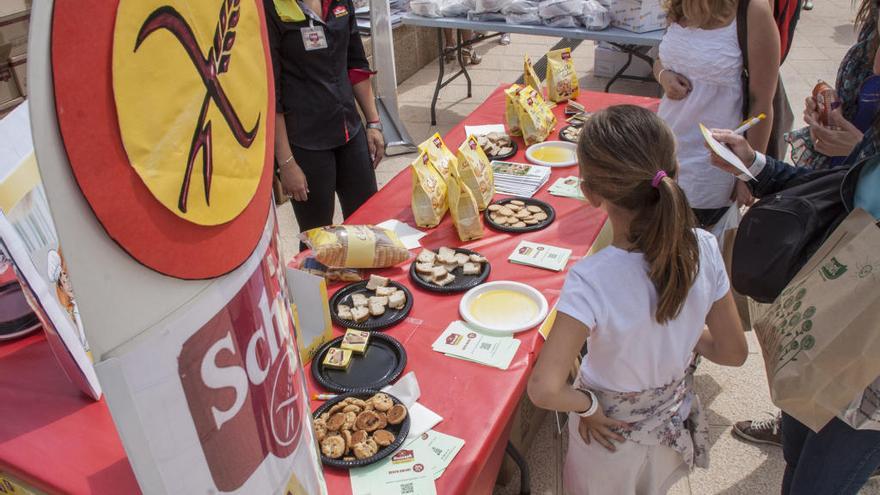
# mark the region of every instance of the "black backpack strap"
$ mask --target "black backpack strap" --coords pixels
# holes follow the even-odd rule
[[[748,21],[747,23],[749,0],[739,0],[737,10],[736,20],[737,24],[737,36],[739,45],[742,55],[743,68],[741,77],[743,89],[742,116],[743,120],[748,119],[750,115],[749,67],[748,44]]]

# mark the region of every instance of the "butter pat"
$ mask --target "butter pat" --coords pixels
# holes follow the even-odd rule
[[[364,354],[368,345],[370,334],[370,332],[351,329],[347,329],[342,341],[341,346],[341,350],[349,350],[356,354]]]
[[[353,353],[349,350],[334,348],[330,348],[327,352],[323,361],[323,365],[328,368],[344,370],[348,368]]]

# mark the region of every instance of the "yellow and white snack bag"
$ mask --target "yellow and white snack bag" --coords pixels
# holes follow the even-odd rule
[[[547,106],[540,95],[533,88],[527,87],[519,93],[519,120],[524,140],[527,146],[542,142],[549,136],[555,124],[555,117]]]
[[[518,110],[519,104],[519,92],[524,88],[517,84],[513,84],[505,90],[505,122],[510,136],[520,136],[522,134],[519,122]]]
[[[542,84],[535,71],[530,58],[528,55],[524,55],[524,85],[530,86],[538,92],[541,93],[542,91]]]
[[[443,175],[439,173],[433,165],[427,153],[422,150],[416,160],[411,163],[412,171],[412,187],[411,206],[415,221],[418,226],[430,228],[438,225],[442,220],[448,208],[447,199],[447,187]]]
[[[439,134],[435,134],[423,142],[418,146],[418,150],[426,152],[432,164],[441,175],[445,181],[450,175],[450,169],[456,165],[456,160],[455,156],[446,146]]]
[[[467,241],[481,238],[483,234],[483,227],[480,213],[475,196],[467,185],[463,182],[459,173],[458,167],[453,167],[450,176],[446,181],[448,192],[448,199],[449,209],[460,240]]]
[[[313,229],[300,233],[300,239],[311,248],[314,256],[317,261],[329,268],[379,268],[393,266],[409,259],[411,255],[393,231],[367,225],[332,225]]]
[[[576,98],[579,94],[579,82],[572,57],[570,48],[557,49],[547,53],[547,58],[546,79],[548,91],[548,99],[555,102],[561,102]]]
[[[485,210],[491,201],[494,194],[494,178],[490,161],[474,136],[469,135],[459,148],[457,153],[458,173],[462,181],[472,192],[477,202],[480,211]]]

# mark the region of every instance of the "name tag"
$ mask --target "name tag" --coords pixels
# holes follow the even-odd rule
[[[305,50],[308,51],[323,49],[327,48],[328,46],[324,30],[322,26],[301,27],[301,33]]]

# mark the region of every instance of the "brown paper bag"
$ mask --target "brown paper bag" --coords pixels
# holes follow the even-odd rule
[[[880,374],[880,294],[880,230],[871,215],[858,208],[848,216],[760,318],[755,319],[754,327],[762,349],[772,399],[776,406],[817,432],[834,417],[843,414],[847,408]]]

